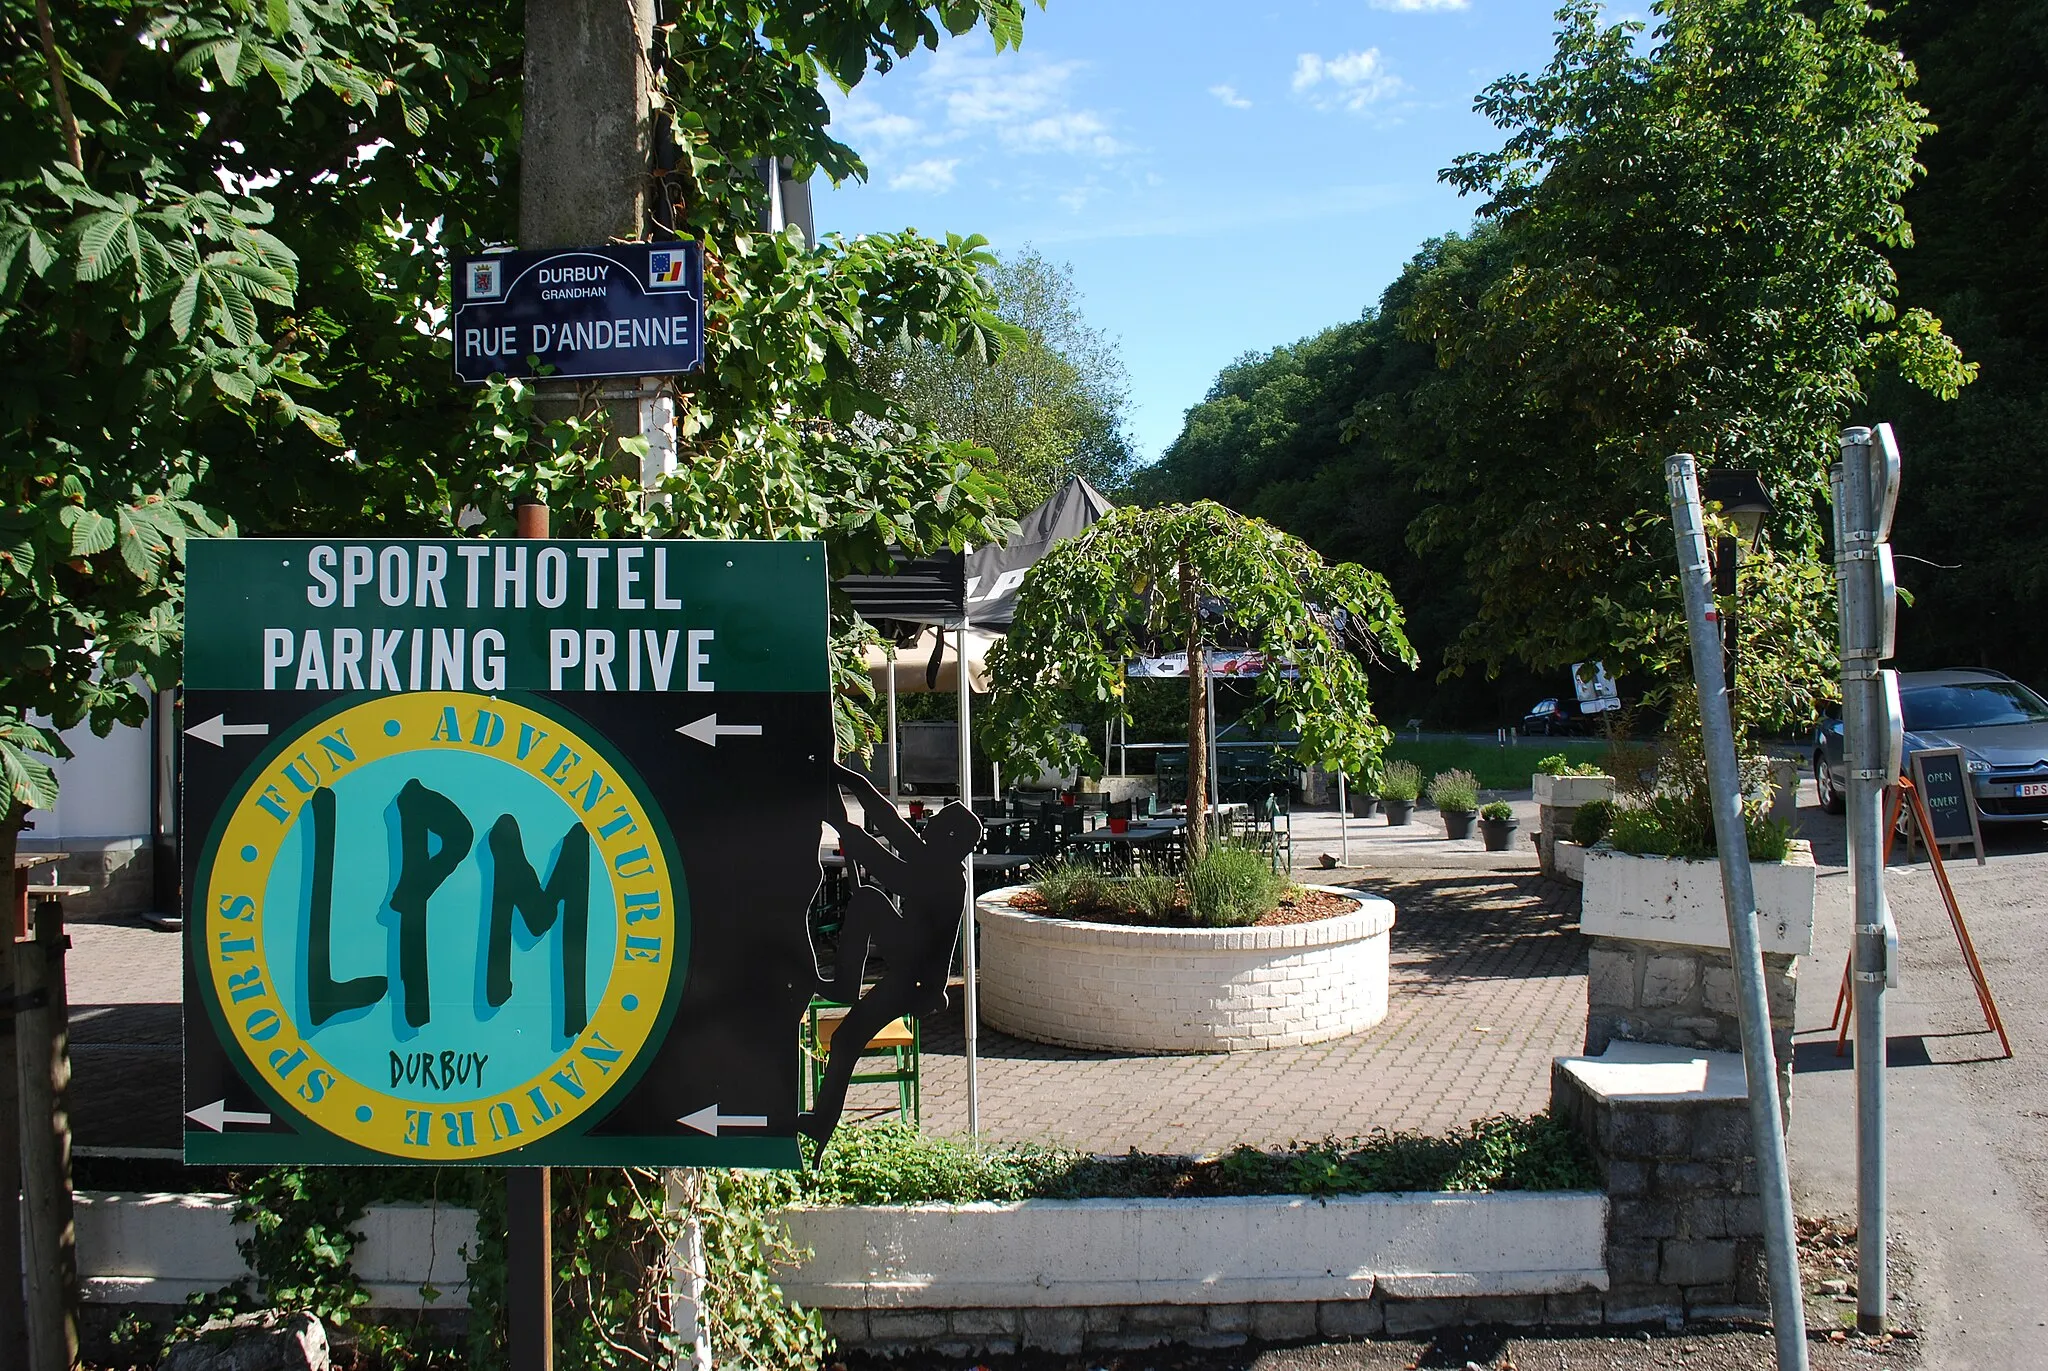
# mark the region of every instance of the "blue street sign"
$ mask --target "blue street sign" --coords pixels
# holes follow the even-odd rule
[[[704,330],[701,247],[694,242],[623,244],[457,258],[453,290],[454,367],[459,381],[480,385],[492,375],[531,376],[548,367],[547,375],[564,378],[673,375],[702,367]]]

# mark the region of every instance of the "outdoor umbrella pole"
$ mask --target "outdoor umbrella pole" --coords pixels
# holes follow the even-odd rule
[[[895,645],[892,640],[887,646],[887,736],[886,740],[888,793],[892,803],[900,798],[897,691],[895,667],[897,654]]]
[[[967,1128],[971,1144],[978,1141],[978,1012],[974,872],[972,851],[963,858],[966,877],[962,932],[963,1005],[967,1102]],[[960,786],[962,799],[971,811],[971,772],[970,687],[967,667],[969,618],[964,611],[957,632],[959,680],[958,714]]]

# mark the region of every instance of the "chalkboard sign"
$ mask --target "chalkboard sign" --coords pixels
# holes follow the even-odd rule
[[[1946,846],[1965,843],[1973,845],[1980,864],[1983,860],[1983,848],[1974,796],[1964,752],[1958,748],[1916,750],[1911,757],[1912,777],[1933,832],[1920,835],[1933,845]]]

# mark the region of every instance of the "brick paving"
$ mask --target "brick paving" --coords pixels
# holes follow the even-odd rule
[[[1389,1016],[1368,1032],[1305,1047],[1197,1055],[1143,1056],[1081,1051],[1031,1043],[985,1029],[980,1040],[981,1128],[989,1139],[1053,1143],[1093,1151],[1213,1152],[1241,1143],[1264,1145],[1366,1134],[1376,1128],[1442,1133],[1473,1119],[1501,1112],[1527,1114],[1547,1107],[1551,1057],[1580,1051],[1584,1042],[1586,949],[1577,929],[1578,888],[1539,877],[1529,856],[1477,865],[1460,851],[1461,865],[1411,866],[1335,876],[1395,902]],[[965,1064],[958,1006],[927,1023],[924,1041],[924,1120],[927,1131],[961,1136],[966,1132]],[[851,1095],[849,1117],[864,1104],[894,1113],[891,1088],[866,1087]]]
[[[1550,1058],[1584,1045],[1586,949],[1577,929],[1578,888],[1540,878],[1531,851],[1487,855],[1476,840],[1446,841],[1432,813],[1399,830],[1378,821],[1352,823],[1346,850],[1337,841],[1334,815],[1297,816],[1297,865],[1307,869],[1321,852],[1345,850],[1358,865],[1316,877],[1382,894],[1396,903],[1389,1017],[1367,1033],[1310,1046],[1220,1054],[1145,1057],[1057,1049],[984,1030],[981,1041],[982,1128],[994,1140],[1051,1142],[1098,1151],[1209,1152],[1242,1142],[1265,1145],[1365,1133],[1377,1128],[1442,1132],[1491,1113],[1533,1113],[1547,1105]],[[75,948],[69,962],[76,1137],[86,1150],[177,1149],[180,1139],[179,936],[140,928],[132,920],[90,917],[70,923]],[[928,1022],[925,1038],[925,1124],[928,1131],[965,1135],[965,1067],[956,990],[954,1009]],[[893,1086],[854,1087],[848,1116],[895,1110]],[[1517,803],[1527,832],[1534,807]]]

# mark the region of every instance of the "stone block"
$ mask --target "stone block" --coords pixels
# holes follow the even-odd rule
[[[1084,1309],[1086,1331],[1090,1334],[1114,1333],[1122,1330],[1127,1310],[1120,1306],[1093,1306]]]
[[[1633,953],[1620,946],[1596,944],[1589,952],[1588,983],[1588,999],[1590,1004],[1633,1008],[1637,1006],[1636,959]]]
[[[1741,1158],[1752,1154],[1750,1127],[1746,1104],[1727,1103],[1700,1107],[1693,1111],[1691,1154],[1697,1158]]]
[[[1736,1244],[1731,1239],[1709,1240],[1667,1240],[1663,1245],[1660,1280],[1664,1285],[1689,1286],[1734,1282],[1736,1267]]]
[[[1753,1195],[1731,1195],[1723,1199],[1722,1203],[1725,1211],[1727,1235],[1735,1238],[1760,1237],[1764,1234],[1764,1215],[1761,1198]]]
[[[1723,1199],[1712,1195],[1697,1195],[1678,1203],[1679,1237],[1694,1239],[1716,1239],[1730,1237]]]
[[[1699,978],[1698,958],[1685,954],[1649,956],[1645,961],[1642,978],[1640,1004],[1646,1008],[1678,1007],[1689,1003],[1697,990]]]
[[[1676,1104],[1632,1103],[1615,1105],[1610,1133],[1605,1142],[1608,1155],[1624,1159],[1678,1158],[1696,1154],[1693,1116],[1699,1110]]]
[[[1604,1300],[1600,1292],[1575,1292],[1562,1294],[1554,1294],[1544,1297],[1544,1323],[1561,1326],[1577,1326],[1598,1325],[1604,1319]]]
[[[1613,1201],[1610,1208],[1609,1229],[1613,1239],[1621,1241],[1652,1240],[1678,1236],[1678,1212],[1676,1206],[1664,1201],[1646,1200]]]
[[[1657,1241],[1617,1241],[1610,1241],[1607,1254],[1607,1268],[1612,1286],[1618,1287],[1632,1285],[1652,1285],[1657,1281],[1661,1260],[1660,1248]]]
[[[816,1310],[827,1332],[837,1341],[856,1346],[865,1344],[868,1340],[868,1329],[865,1309],[827,1309]]]
[[[1125,1310],[1121,1331],[1134,1333],[1147,1332],[1165,1332],[1177,1334],[1191,1334],[1204,1331],[1207,1327],[1203,1308],[1198,1305],[1159,1304],[1132,1306]]]
[[[1669,1289],[1655,1286],[1643,1287],[1617,1287],[1609,1291],[1605,1298],[1605,1322],[1618,1325],[1665,1324],[1684,1317],[1684,1308]]]
[[[1611,1198],[1634,1198],[1648,1193],[1652,1166],[1642,1162],[1623,1160],[1612,1160],[1606,1163],[1605,1189]]]
[[[1384,1330],[1387,1335],[1396,1337],[1456,1325],[1463,1322],[1465,1300],[1456,1298],[1417,1300],[1387,1300],[1383,1306]]]
[[[1084,1310],[1061,1308],[1028,1308],[1022,1311],[1022,1345],[1027,1348],[1065,1354],[1078,1353],[1083,1346],[1085,1323]]]
[[[1265,1341],[1297,1341],[1313,1337],[1317,1332],[1318,1306],[1314,1302],[1258,1303],[1251,1308],[1251,1335]]]
[[[1545,1301],[1543,1295],[1518,1296],[1474,1297],[1467,1299],[1463,1322],[1482,1324],[1497,1324],[1523,1326],[1543,1323]]]
[[[164,1371],[329,1371],[332,1362],[324,1324],[311,1313],[264,1312],[209,1320],[187,1341],[174,1342],[164,1353],[158,1366]]]
[[[978,1336],[1013,1336],[1018,1333],[1020,1324],[1020,1311],[1013,1309],[955,1309],[948,1314],[950,1331],[957,1335]]]
[[[1381,1308],[1371,1300],[1328,1301],[1319,1305],[1317,1313],[1318,1331],[1322,1336],[1332,1338],[1369,1337],[1377,1335],[1384,1329],[1385,1321]]]
[[[869,1339],[876,1343],[894,1343],[921,1344],[942,1338],[949,1332],[947,1315],[938,1311],[869,1310]]]
[[[1738,1013],[1736,998],[1736,985],[1733,969],[1725,967],[1707,967],[1702,976],[1702,1006],[1715,1014],[1734,1015]]]
[[[1205,1326],[1211,1333],[1246,1333],[1251,1325],[1250,1305],[1246,1304],[1216,1304],[1202,1307],[1205,1314]]]

